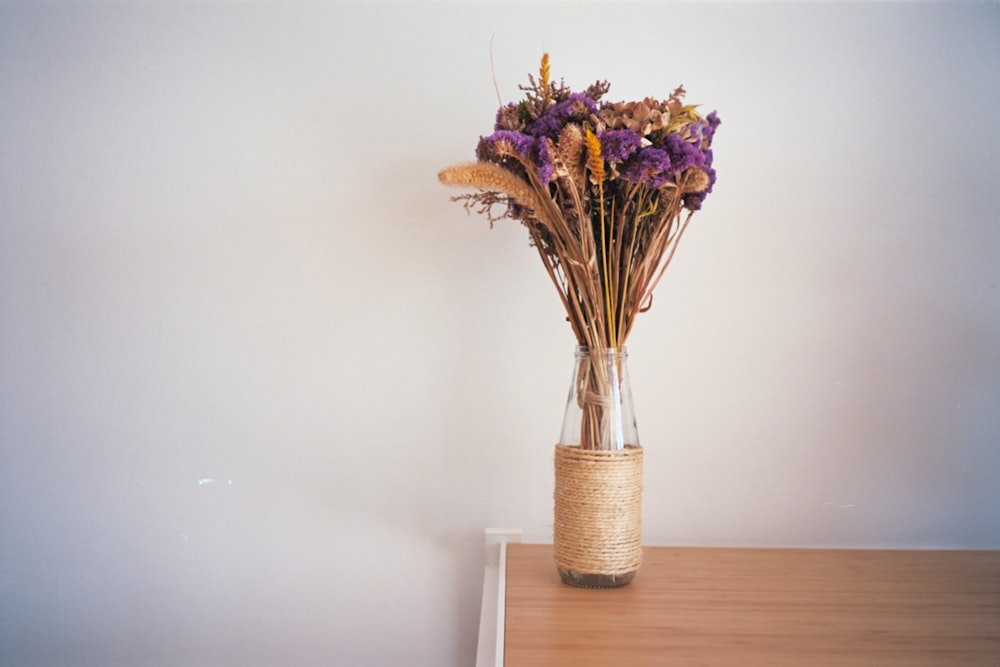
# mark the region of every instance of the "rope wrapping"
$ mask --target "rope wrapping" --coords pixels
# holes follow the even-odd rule
[[[583,574],[608,575],[622,575],[635,572],[642,563],[641,527],[642,470],[643,452],[642,447],[627,447],[622,450],[590,450],[557,444],[555,449],[554,536],[554,552],[556,563],[560,568]]]

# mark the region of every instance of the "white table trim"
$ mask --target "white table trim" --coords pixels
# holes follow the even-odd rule
[[[506,567],[507,543],[521,543],[522,529],[512,529],[490,528],[485,531],[485,563],[476,667],[503,667],[504,661],[505,611]]]

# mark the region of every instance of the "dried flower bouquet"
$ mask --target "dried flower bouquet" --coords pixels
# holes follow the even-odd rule
[[[476,162],[449,167],[438,173],[443,184],[476,188],[479,192],[453,197],[491,220],[514,219],[524,224],[560,296],[578,343],[589,348],[618,348],[625,343],[637,315],[651,307],[652,294],[694,212],[699,209],[716,181],[711,144],[720,121],[714,111],[703,118],[693,105],[683,105],[684,89],[678,86],[665,101],[648,98],[638,102],[602,102],[610,84],[602,80],[575,94],[561,80],[557,85],[550,80],[548,53],[542,57],[538,79],[530,74],[524,100],[499,108],[493,134],[479,139]]]
[[[518,220],[525,226],[560,297],[579,345],[593,352],[595,361],[577,376],[578,395],[594,397],[583,409],[580,447],[586,449],[621,449],[631,443],[614,442],[612,417],[604,406],[618,374],[600,363],[599,352],[622,349],[638,315],[651,307],[652,295],[695,211],[699,210],[716,181],[711,145],[719,120],[714,111],[703,118],[693,105],[683,104],[684,89],[678,86],[665,101],[649,98],[635,102],[602,102],[610,86],[601,80],[581,92],[573,92],[562,82],[551,82],[548,53],[543,55],[537,79],[529,73],[524,100],[499,108],[493,134],[480,138],[476,152],[477,161],[440,170],[438,179],[447,185],[475,188],[477,192],[451,198],[464,203],[466,210],[485,214],[491,223],[504,219]]]

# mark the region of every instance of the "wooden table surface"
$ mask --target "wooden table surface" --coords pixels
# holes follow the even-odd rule
[[[611,590],[582,590],[561,584],[553,562],[551,545],[509,544],[507,553],[504,667],[562,667],[667,665],[784,666],[850,665],[883,666],[967,665],[1000,666],[1000,551],[958,551],[645,547],[643,566],[630,586]]]

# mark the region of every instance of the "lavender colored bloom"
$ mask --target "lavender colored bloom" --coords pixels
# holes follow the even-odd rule
[[[601,145],[601,156],[605,161],[615,163],[623,162],[641,147],[641,136],[630,130],[625,129],[621,130],[610,130],[599,133],[598,138]]]
[[[482,142],[488,145],[490,150],[494,150],[495,143],[502,142],[509,143],[517,153],[523,157],[527,156],[534,146],[536,140],[532,137],[522,133],[514,131],[500,130],[482,140]]]
[[[718,117],[716,111],[713,111],[706,117],[707,125],[703,130],[703,136],[709,145],[710,144],[714,136],[715,131],[721,123],[721,121]]]
[[[529,124],[524,131],[528,134],[537,137],[548,137],[556,141],[562,128],[569,122],[587,120],[592,114],[597,115],[597,107],[595,102],[584,93],[573,93],[564,101],[552,105],[537,119]]]
[[[544,185],[549,183],[552,178],[553,170],[552,160],[548,148],[548,142],[543,138],[536,140],[532,154],[532,159],[537,169],[540,182]]]
[[[584,93],[571,93],[566,102],[561,103],[569,106],[570,115],[576,117],[582,120],[592,115],[598,115],[598,108],[594,100]]]
[[[625,162],[620,173],[627,180],[634,183],[642,183],[652,189],[657,189],[670,179],[674,172],[672,168],[671,159],[667,151],[659,148],[644,147]]]
[[[536,120],[527,125],[524,132],[535,137],[542,137],[557,138],[563,125],[559,116],[556,111],[556,106],[552,107]]]
[[[520,132],[500,130],[487,137],[481,138],[477,154],[477,159],[489,161],[496,161],[499,156],[502,160],[503,154],[498,153],[497,144],[506,143],[518,155],[531,161],[536,166],[541,183],[549,183],[554,169],[545,138],[536,138]]]
[[[669,134],[664,141],[663,147],[669,155],[672,163],[675,174],[679,173],[692,166],[701,166],[705,164],[705,155],[696,144],[686,141],[679,134]]]

